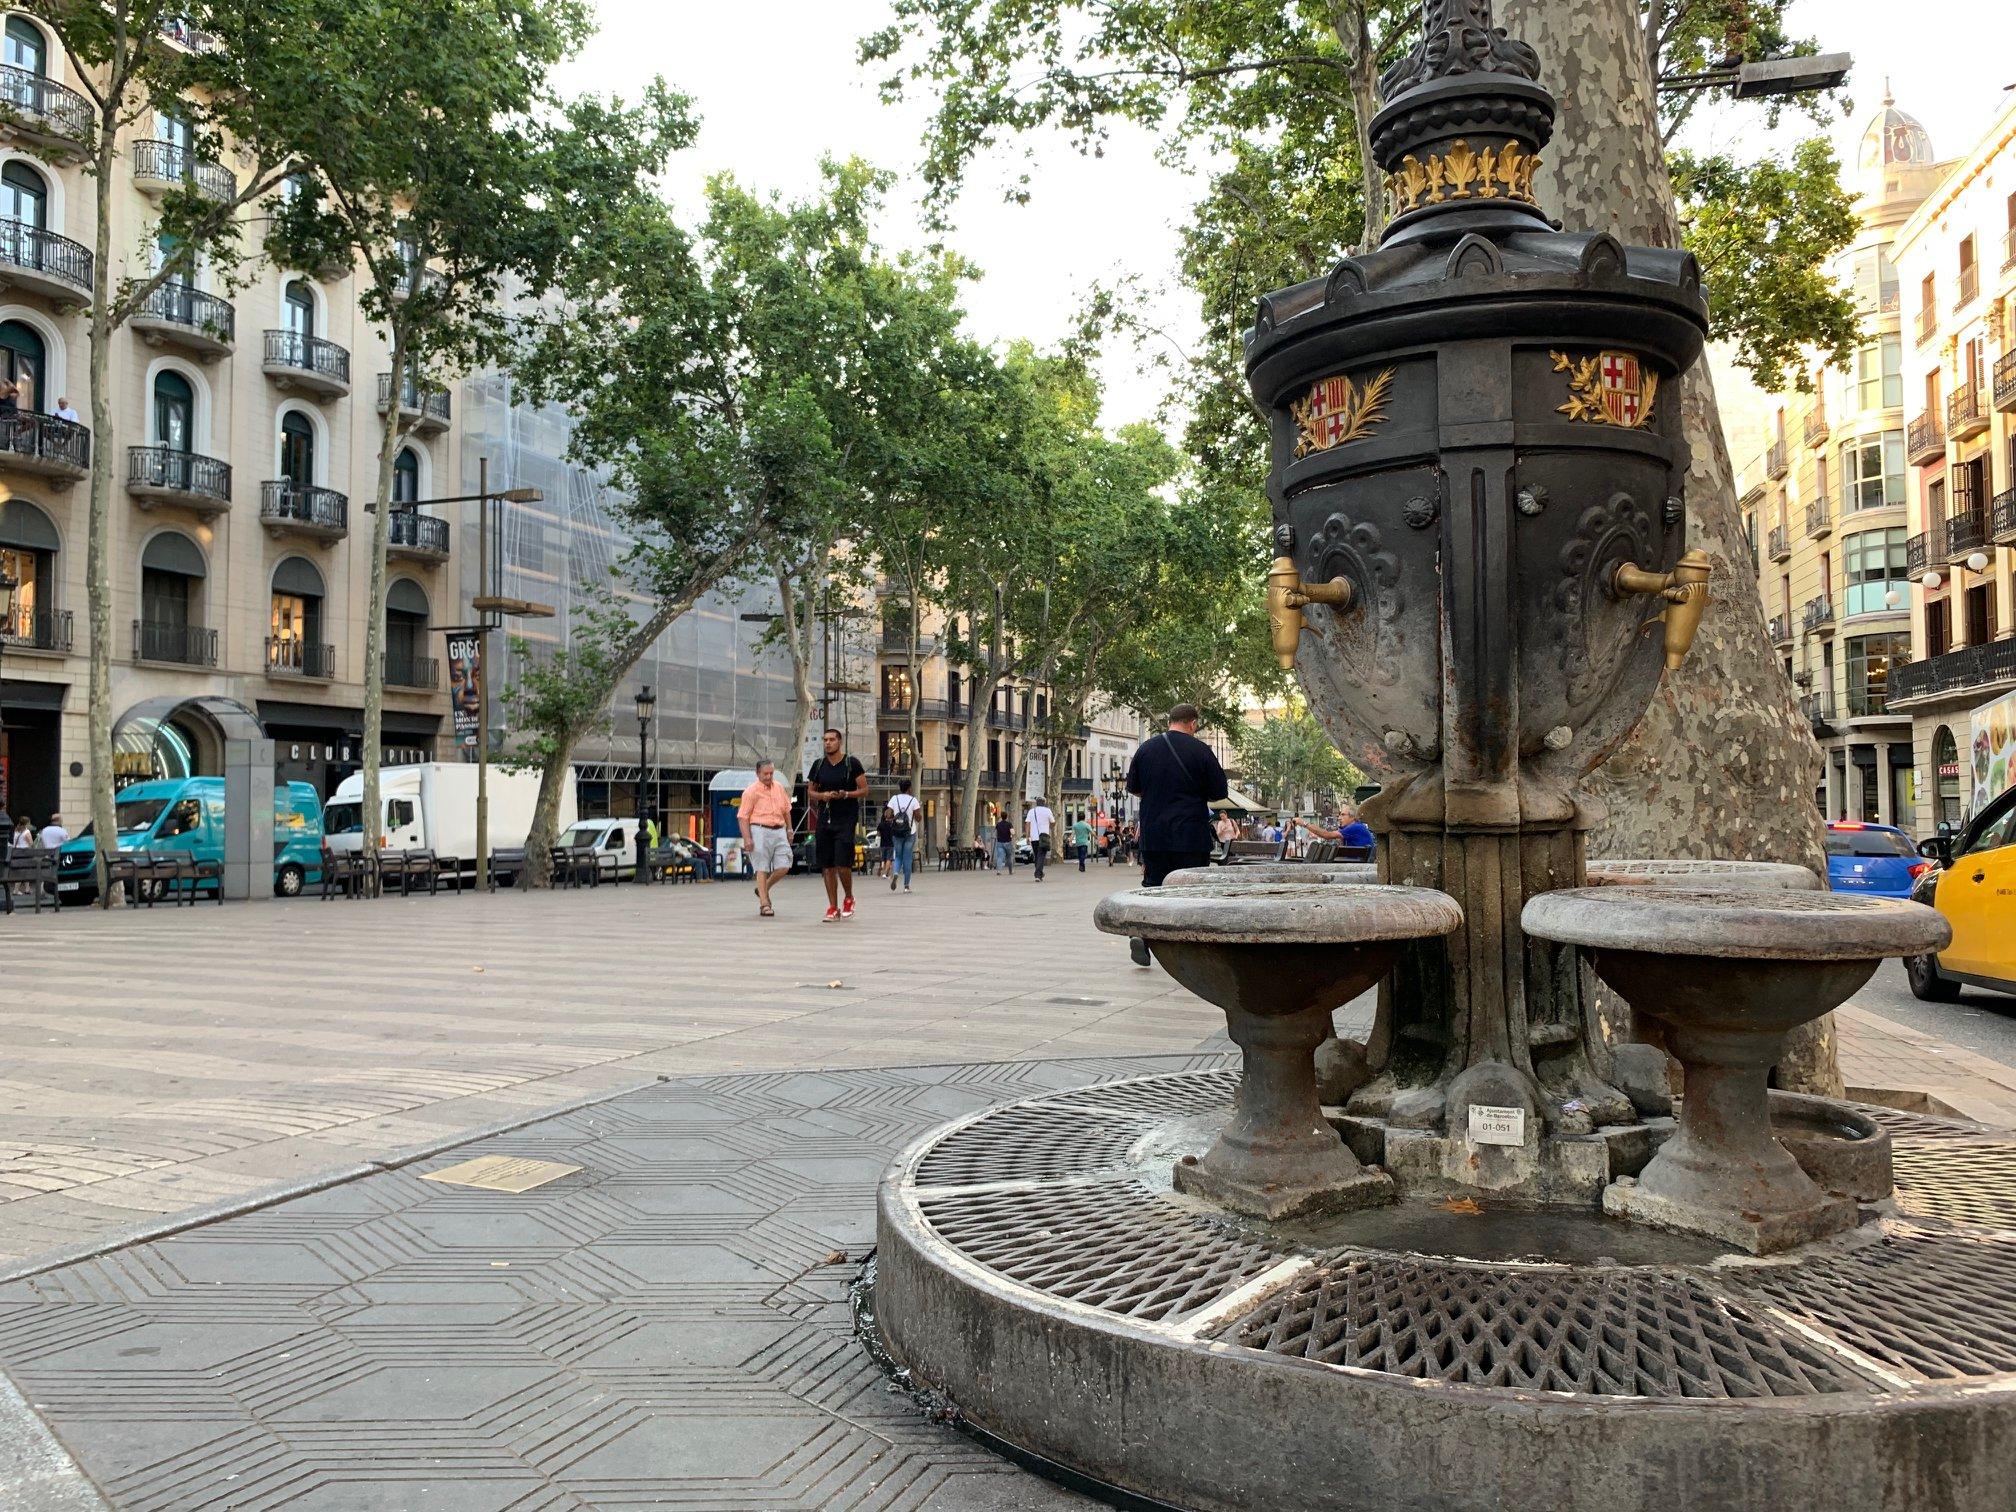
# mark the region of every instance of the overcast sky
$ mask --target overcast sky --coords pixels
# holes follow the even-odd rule
[[[697,146],[682,156],[667,186],[677,201],[695,207],[706,175],[727,168],[749,185],[803,194],[815,184],[821,155],[857,155],[904,175],[884,236],[897,245],[922,241],[913,173],[927,111],[919,103],[885,107],[856,59],[855,43],[887,16],[884,0],[777,0],[762,6],[693,0],[597,0],[602,32],[562,77],[563,88],[633,94],[655,73],[695,97],[704,122]],[[1002,203],[1001,190],[1019,170],[1019,149],[1007,148],[976,172],[960,205],[953,243],[986,271],[967,299],[976,335],[1054,340],[1089,283],[1132,273],[1171,289],[1157,312],[1164,323],[1187,335],[1193,327],[1192,304],[1174,285],[1175,232],[1197,194],[1193,182],[1155,162],[1147,136],[1118,128],[1103,158],[1083,159],[1059,137],[1039,142],[1033,202],[1023,207]],[[1832,130],[1846,162],[1889,77],[1898,105],[1921,119],[1941,157],[1959,156],[2007,101],[2002,87],[2016,81],[2005,0],[1882,0],[1795,0],[1793,28],[1855,55],[1852,117]],[[1131,358],[1108,362],[1109,421],[1146,416],[1159,398],[1158,381],[1135,375]],[[1717,112],[1696,135],[1703,145],[1737,145],[1759,131],[1756,111],[1733,106]]]

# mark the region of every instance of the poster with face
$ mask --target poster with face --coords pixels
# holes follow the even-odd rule
[[[473,747],[477,742],[481,708],[482,636],[466,629],[447,631],[447,653],[453,726],[458,744]]]
[[[2016,782],[2016,692],[1995,700],[1972,711],[1971,769],[1973,782],[1969,811],[1976,813]]]

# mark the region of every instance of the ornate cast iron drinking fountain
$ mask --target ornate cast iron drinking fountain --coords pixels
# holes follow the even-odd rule
[[[875,1302],[882,1342],[914,1379],[1017,1450],[1184,1508],[1756,1508],[2007,1509],[2016,1459],[2016,1135],[1767,1091],[1782,1035],[1845,1000],[1885,958],[1937,946],[1946,926],[1923,907],[1821,893],[1803,869],[1655,860],[1588,865],[1585,837],[1603,819],[1579,783],[1631,730],[1709,611],[1710,561],[1687,547],[1678,385],[1706,339],[1707,311],[1692,257],[1555,228],[1532,187],[1555,114],[1533,51],[1490,26],[1487,0],[1429,0],[1421,43],[1389,73],[1371,137],[1394,210],[1379,247],[1261,301],[1247,352],[1252,391],[1272,417],[1275,560],[1267,585],[1273,646],[1345,752],[1385,784],[1362,815],[1379,836],[1377,883],[1337,869],[1233,871],[1104,899],[1100,927],[1141,937],[1176,980],[1225,1011],[1242,1064],[1057,1093],[964,1119],[912,1146],[884,1180]],[[1331,1010],[1377,979],[1380,1005],[1364,1042],[1325,1041]],[[1631,1005],[1635,1042],[1613,1044],[1599,1011],[1598,977]],[[1684,1071],[1675,1118],[1667,1052]]]

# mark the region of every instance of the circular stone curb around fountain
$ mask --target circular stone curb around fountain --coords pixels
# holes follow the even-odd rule
[[[1542,894],[1528,901],[1522,921],[1527,933],[1589,949],[1640,952],[1660,955],[1788,961],[1872,961],[1942,949],[1950,940],[1950,927],[1934,909],[1904,900],[1841,895],[1829,892],[1778,892],[1658,885],[1565,889]]]
[[[1380,880],[1374,863],[1287,862],[1260,863],[1186,868],[1167,874],[1162,887],[1217,887],[1283,883],[1296,884],[1376,884]]]

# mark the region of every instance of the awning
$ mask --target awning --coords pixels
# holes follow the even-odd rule
[[[59,549],[59,538],[48,516],[38,508],[21,500],[10,499],[0,505],[0,545],[33,551],[54,552]]]
[[[1212,809],[1233,812],[1255,813],[1272,812],[1270,808],[1249,796],[1236,787],[1228,787],[1228,797],[1213,802],[1209,805]]]
[[[267,725],[291,726],[341,730],[351,736],[362,735],[363,713],[359,708],[262,699],[258,703],[259,718]],[[439,733],[442,715],[388,709],[381,711],[381,735],[389,737],[394,735],[428,737]]]
[[[62,710],[68,685],[61,683],[27,682],[8,679],[0,687],[0,702],[9,711],[31,708],[41,710]]]

